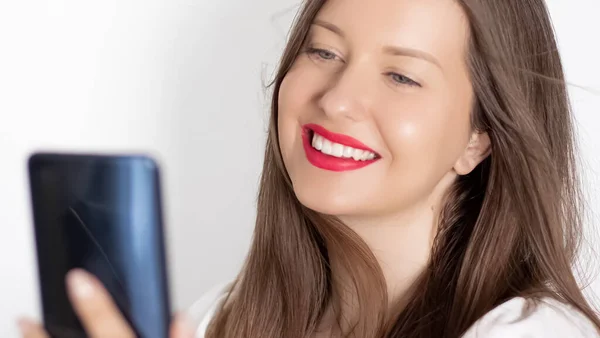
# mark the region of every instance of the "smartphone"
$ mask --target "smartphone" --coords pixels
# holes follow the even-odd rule
[[[171,316],[169,300],[159,169],[156,162],[148,156],[96,155],[48,153],[36,153],[29,158],[28,165],[44,326],[52,337],[87,337],[68,299],[65,282],[67,272],[75,268],[81,268],[96,276],[108,290],[124,317],[131,325],[139,338],[167,338]]]

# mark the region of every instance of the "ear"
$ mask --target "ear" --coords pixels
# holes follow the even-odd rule
[[[454,165],[455,172],[459,175],[467,175],[481,162],[491,154],[491,142],[487,132],[482,132],[474,131],[471,136],[470,140],[464,151]]]

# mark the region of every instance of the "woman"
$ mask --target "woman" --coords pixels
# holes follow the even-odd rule
[[[296,19],[274,83],[273,104],[258,203],[258,213],[252,246],[243,270],[231,285],[202,299],[189,314],[202,320],[197,337],[216,337],[598,337],[600,321],[583,296],[571,271],[581,226],[571,117],[561,64],[544,0],[477,1],[473,0],[307,0]],[[78,270],[70,274],[74,304],[91,336],[102,337],[131,336],[128,329],[97,282]],[[174,324],[174,337],[194,336],[181,321]],[[39,337],[44,333],[35,325],[24,323],[27,337]],[[84,285],[82,294],[75,286]]]

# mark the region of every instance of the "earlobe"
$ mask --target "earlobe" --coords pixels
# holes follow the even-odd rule
[[[463,153],[456,162],[454,168],[455,172],[459,175],[467,175],[480,163],[491,154],[491,142],[487,132],[474,132]]]

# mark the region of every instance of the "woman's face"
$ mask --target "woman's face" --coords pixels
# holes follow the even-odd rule
[[[279,140],[284,161],[298,199],[307,207],[322,213],[339,216],[375,216],[394,215],[426,201],[444,178],[456,174],[455,167],[465,150],[471,136],[470,113],[474,99],[466,62],[468,23],[459,5],[449,0],[329,0],[321,10],[312,25],[303,50],[284,79],[279,92],[278,120]]]

